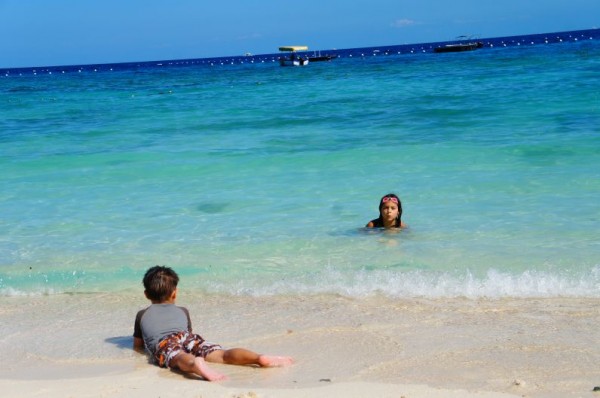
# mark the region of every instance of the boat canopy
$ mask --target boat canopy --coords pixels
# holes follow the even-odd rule
[[[279,46],[279,51],[289,51],[293,52],[298,51],[307,51],[309,47],[305,46],[281,46],[280,48]]]

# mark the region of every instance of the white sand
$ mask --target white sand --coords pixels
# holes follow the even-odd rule
[[[381,297],[350,299],[336,296],[318,297],[256,298],[204,297],[180,291],[178,304],[190,308],[195,331],[209,339],[229,347],[242,346],[262,353],[294,356],[297,362],[292,367],[265,369],[211,364],[230,378],[226,382],[210,383],[151,365],[146,357],[130,350],[133,320],[137,310],[148,305],[141,294],[89,294],[0,298],[0,345],[4,358],[0,373],[1,397],[237,397],[407,397],[600,397],[591,390],[600,384],[600,299],[567,298],[479,300],[457,299],[390,299]]]

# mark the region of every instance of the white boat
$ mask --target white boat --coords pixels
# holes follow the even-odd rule
[[[288,56],[283,56],[279,58],[280,66],[303,66],[308,65],[309,61],[308,57],[303,57],[296,54],[297,51],[307,51],[309,47],[305,46],[281,46],[278,51],[288,52],[292,53]]]

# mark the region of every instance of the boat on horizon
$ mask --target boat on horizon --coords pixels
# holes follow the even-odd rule
[[[283,56],[279,58],[280,66],[303,66],[308,65],[310,59],[306,56],[302,57],[302,56],[296,54],[296,52],[301,51],[307,51],[309,47],[305,46],[280,46],[278,51],[286,52],[290,52],[290,56]]]
[[[308,57],[309,62],[315,62],[330,61],[333,59],[338,58],[338,55],[334,54],[326,54],[322,55],[320,50],[319,53],[314,52],[313,55]]]
[[[480,41],[463,41],[466,40],[471,40],[465,36],[460,36],[456,39],[460,41],[456,43],[447,44],[443,46],[435,47],[434,50],[435,53],[442,53],[457,52],[470,51],[478,49],[483,47],[483,43]]]

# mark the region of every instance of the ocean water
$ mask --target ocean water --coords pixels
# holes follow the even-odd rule
[[[333,294],[355,297],[382,295],[394,297],[600,297],[600,44],[598,31],[590,31],[577,40],[530,41],[530,37],[489,42],[479,51],[439,55],[428,51],[340,50],[338,59],[301,68],[281,68],[269,57],[5,70],[0,80],[0,296],[98,292],[138,292],[145,269],[156,264],[172,266],[182,277],[182,287],[202,293],[251,296]],[[391,191],[401,196],[407,229],[397,232],[365,230],[364,225],[378,215],[378,198]]]

